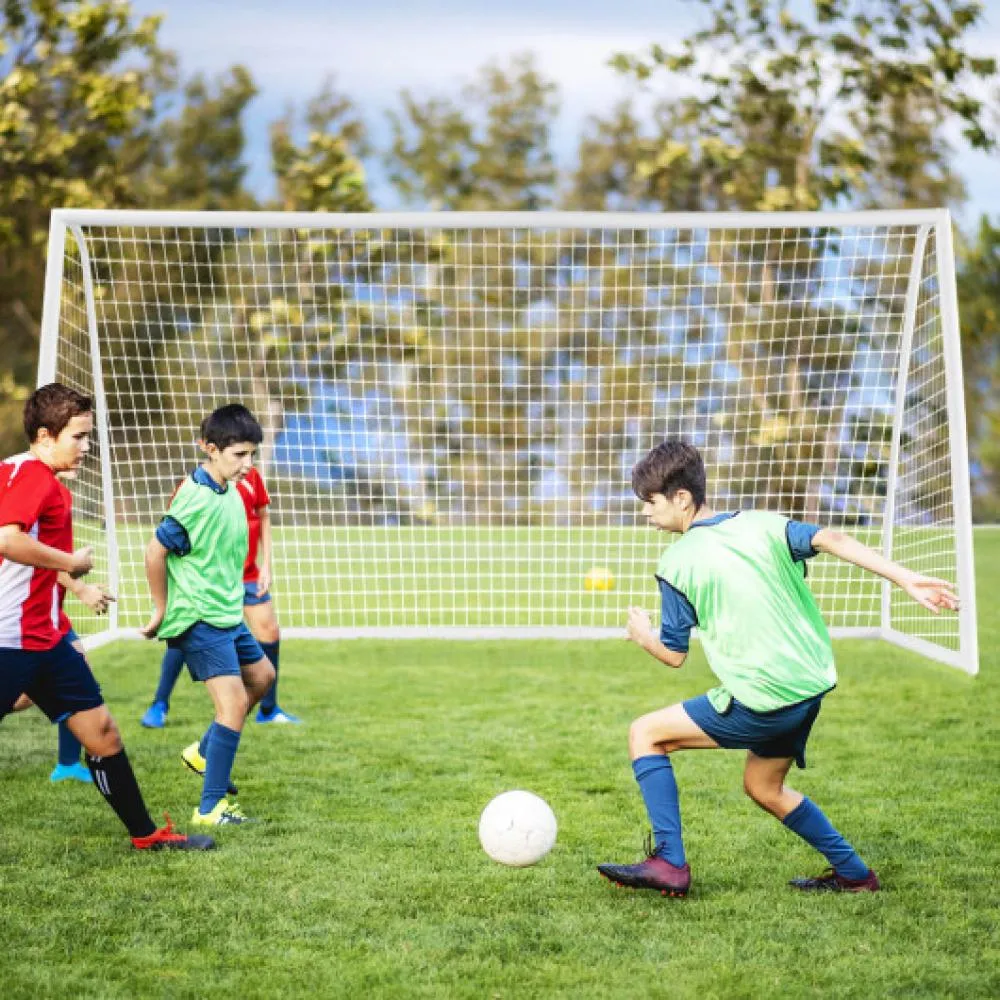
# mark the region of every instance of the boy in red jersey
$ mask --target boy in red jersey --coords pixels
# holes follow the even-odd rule
[[[26,695],[54,722],[64,721],[87,751],[87,764],[97,788],[128,829],[134,848],[145,850],[168,849],[205,850],[215,846],[210,836],[187,837],[173,831],[171,823],[158,830],[149,815],[117,729],[85,658],[75,649],[62,626],[70,624],[61,611],[64,592],[57,579],[61,572],[79,579],[92,569],[93,553],[89,547],[73,551],[71,495],[56,475],[78,469],[87,453],[93,421],[91,400],[58,382],[36,389],[24,406],[24,426],[31,451],[0,465],[0,719],[13,710],[21,695]]]
[[[249,533],[248,553],[244,568],[244,619],[275,670],[275,681],[259,704],[255,719],[259,723],[294,724],[300,722],[299,718],[281,709],[276,700],[279,663],[280,632],[270,593],[271,577],[271,529],[268,509],[271,499],[261,476],[253,466],[238,482],[238,490],[246,510]],[[168,648],[163,657],[158,685],[151,704],[142,717],[141,724],[148,728],[163,728],[169,709],[169,699],[184,663],[180,649]]]

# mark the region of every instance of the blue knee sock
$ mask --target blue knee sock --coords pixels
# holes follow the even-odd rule
[[[168,706],[170,697],[184,663],[184,658],[182,650],[168,647],[164,654],[161,665],[159,682],[154,697],[154,702],[161,702]]]
[[[679,867],[686,863],[681,832],[681,824],[677,786],[669,756],[662,754],[642,756],[632,762],[633,771],[640,788],[652,828],[657,853],[666,861]]]
[[[211,738],[208,744],[206,756],[206,767],[199,811],[204,815],[210,812],[221,799],[225,798],[234,761],[239,744],[241,733],[215,722],[211,730]]]
[[[80,761],[82,745],[69,729],[64,719],[58,723],[58,764],[65,766],[70,766]]]
[[[274,667],[275,673],[275,679],[270,688],[261,700],[260,707],[266,714],[270,714],[275,710],[277,703],[278,670],[279,650],[279,640],[272,643],[262,643],[261,648]]]
[[[783,824],[805,840],[828,860],[836,873],[848,879],[859,880],[866,878],[870,870],[853,848],[832,825],[822,811],[809,798],[804,798],[802,802],[782,820]]]

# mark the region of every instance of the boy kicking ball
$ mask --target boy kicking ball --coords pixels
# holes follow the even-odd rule
[[[142,632],[148,639],[158,636],[181,653],[193,678],[206,684],[215,708],[215,718],[199,744],[193,744],[181,753],[185,765],[204,776],[201,800],[192,817],[193,824],[211,826],[247,823],[248,817],[226,795],[235,794],[230,777],[247,712],[258,703],[274,682],[274,669],[243,621],[243,569],[248,551],[248,523],[236,482],[250,471],[254,451],[262,439],[262,429],[247,409],[237,403],[216,409],[200,426],[206,459],[179,487],[146,550],[146,571],[155,611]]]
[[[651,450],[633,469],[633,490],[643,502],[643,514],[655,529],[682,535],[661,557],[657,575],[661,591],[662,621],[658,637],[642,609],[629,609],[627,637],[667,666],[681,667],[686,659],[691,628],[697,626],[710,667],[722,685],[703,695],[648,714],[632,722],[628,739],[632,765],[653,830],[652,850],[644,862],[632,865],[601,864],[597,870],[616,884],[682,897],[688,893],[692,875],[684,853],[677,788],[670,757],[678,750],[724,748],[748,750],[743,787],[750,798],[825,856],[831,867],[819,877],[793,879],[789,885],[806,891],[873,892],[880,888],[877,876],[812,801],[783,783],[793,763],[804,768],[806,743],[824,697],[837,683],[829,635],[805,578],[805,561],[823,551],[885,578],[932,612],[958,609],[958,599],[947,582],[908,571],[845,534],[765,512],[716,513],[706,506],[706,474],[700,453],[691,445],[671,439]]]
[[[243,571],[243,601],[244,619],[275,671],[275,681],[259,703],[255,721],[264,724],[296,724],[300,722],[298,717],[282,709],[277,702],[280,641],[280,631],[270,592],[271,580],[271,529],[268,509],[271,501],[262,477],[256,468],[251,467],[247,474],[239,479],[237,486],[246,511],[249,535],[248,552]],[[164,728],[168,714],[170,697],[184,663],[183,652],[178,648],[167,648],[162,659],[158,685],[152,702],[142,717],[141,724],[147,728]]]

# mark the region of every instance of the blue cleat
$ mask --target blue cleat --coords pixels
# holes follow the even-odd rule
[[[160,701],[156,701],[150,705],[144,714],[141,720],[141,725],[147,728],[164,728],[168,711],[168,707],[166,703]]]
[[[78,761],[70,765],[57,764],[50,776],[50,782],[55,783],[71,780],[86,783],[93,783],[93,779],[87,767]]]
[[[257,723],[266,724],[301,724],[301,720],[297,717],[281,709],[280,706],[276,706],[272,711],[267,712],[259,706],[255,719]]]

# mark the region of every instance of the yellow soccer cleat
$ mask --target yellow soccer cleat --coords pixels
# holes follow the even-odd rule
[[[226,799],[221,799],[208,814],[202,814],[196,806],[192,816],[192,824],[200,826],[212,826],[239,825],[255,821],[245,815],[235,801],[231,803]]]

